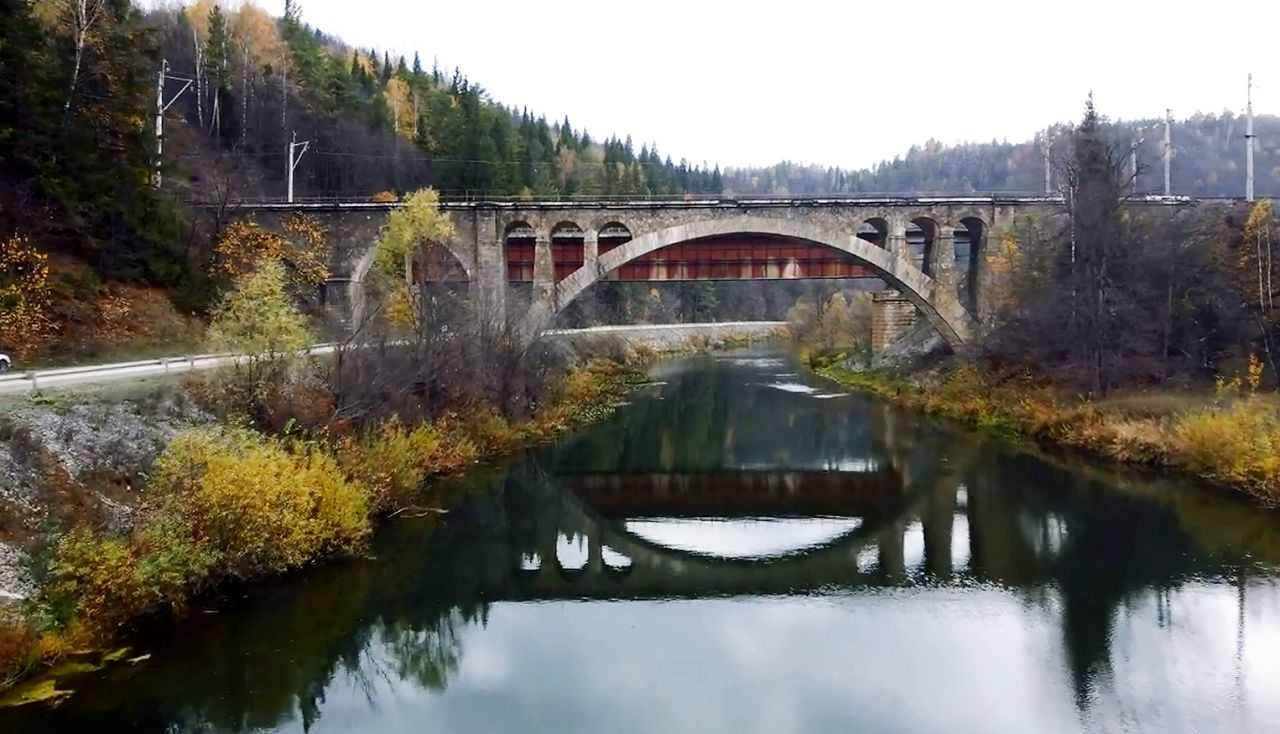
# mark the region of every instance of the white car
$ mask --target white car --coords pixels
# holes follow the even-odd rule
[[[12,364],[10,357],[6,354],[0,353],[0,373],[6,372],[10,368]]]

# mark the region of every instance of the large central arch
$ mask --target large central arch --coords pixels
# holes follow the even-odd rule
[[[813,223],[793,219],[745,216],[709,219],[677,225],[642,235],[600,255],[595,262],[589,262],[556,285],[550,311],[537,317],[548,319],[567,305],[606,274],[638,258],[665,247],[697,239],[729,235],[756,234],[783,237],[828,247],[849,254],[872,269],[892,287],[896,288],[915,305],[953,347],[964,346],[972,332],[973,319],[955,297],[939,297],[937,281],[914,266],[910,260],[851,234],[833,232]]]

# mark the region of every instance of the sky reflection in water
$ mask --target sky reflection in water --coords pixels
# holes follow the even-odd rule
[[[462,664],[444,695],[429,694],[401,681],[380,681],[374,705],[347,680],[327,700],[316,733],[370,729],[381,732],[866,732],[1069,732],[1080,731],[1247,732],[1280,722],[1275,686],[1280,679],[1280,628],[1266,624],[1260,603],[1252,606],[1244,658],[1236,663],[1236,599],[1221,586],[1195,585],[1175,594],[1174,609],[1186,621],[1162,626],[1156,598],[1146,598],[1125,612],[1116,629],[1114,671],[1082,716],[1075,706],[1052,597],[1036,606],[996,588],[898,590],[821,598],[590,603],[498,604],[491,609],[487,627],[469,626],[461,638]]]

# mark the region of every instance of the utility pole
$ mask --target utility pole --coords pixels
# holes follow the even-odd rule
[[[1051,142],[1047,135],[1041,139],[1041,145],[1044,162],[1044,192],[1046,196],[1052,195],[1051,174]]]
[[[164,89],[168,65],[166,60],[162,58],[157,84],[157,109],[155,121],[156,147],[155,171],[153,180],[155,187],[159,188],[161,181],[160,169],[162,160],[163,136]]]
[[[1249,73],[1247,88],[1247,108],[1245,141],[1246,139],[1246,188],[1245,197],[1247,202],[1254,202],[1254,147],[1253,114],[1251,98],[1252,86],[1252,75]]]
[[[186,78],[169,75],[167,60],[162,60],[157,83],[157,103],[155,124],[156,140],[156,155],[154,177],[153,181],[156,188],[161,187],[161,172],[163,145],[163,115],[172,104],[191,86],[192,80]],[[185,81],[184,86],[166,103],[164,99],[165,84],[166,80]]]
[[[1171,158],[1172,154],[1171,137],[1171,128],[1172,118],[1171,109],[1166,109],[1166,116],[1164,128],[1164,195],[1171,196]]]
[[[310,141],[305,141],[299,144],[296,140],[296,130],[288,146],[287,199],[288,203],[293,203],[294,199],[294,172],[297,164],[308,149]],[[294,152],[300,146],[302,150],[295,159]]]
[[[1141,134],[1143,130],[1139,130],[1139,136],[1135,138],[1131,145],[1130,165],[1131,181],[1131,192],[1135,197],[1138,193],[1138,164],[1137,153],[1139,146],[1146,140]]]

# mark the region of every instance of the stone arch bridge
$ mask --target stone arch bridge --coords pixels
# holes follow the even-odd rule
[[[445,202],[441,206],[451,219],[456,233],[448,242],[424,243],[408,269],[414,282],[463,281],[491,319],[517,315],[530,338],[548,325],[553,317],[593,284],[602,280],[784,279],[801,278],[879,278],[910,311],[918,310],[954,348],[963,346],[973,335],[984,307],[984,287],[989,281],[987,242],[992,232],[1007,228],[1018,213],[1046,214],[1060,210],[1060,201],[1052,197],[951,196],[947,197],[842,198],[722,198],[682,200],[606,200]],[[335,246],[327,297],[349,302],[354,321],[364,312],[363,279],[373,261],[373,247],[388,212],[399,203],[317,203],[240,205],[236,208],[269,227],[291,214],[304,212],[321,219],[330,229]],[[1154,197],[1136,200],[1145,205],[1183,206],[1193,202],[1185,197]],[[529,285],[528,305],[509,303],[512,285]]]

